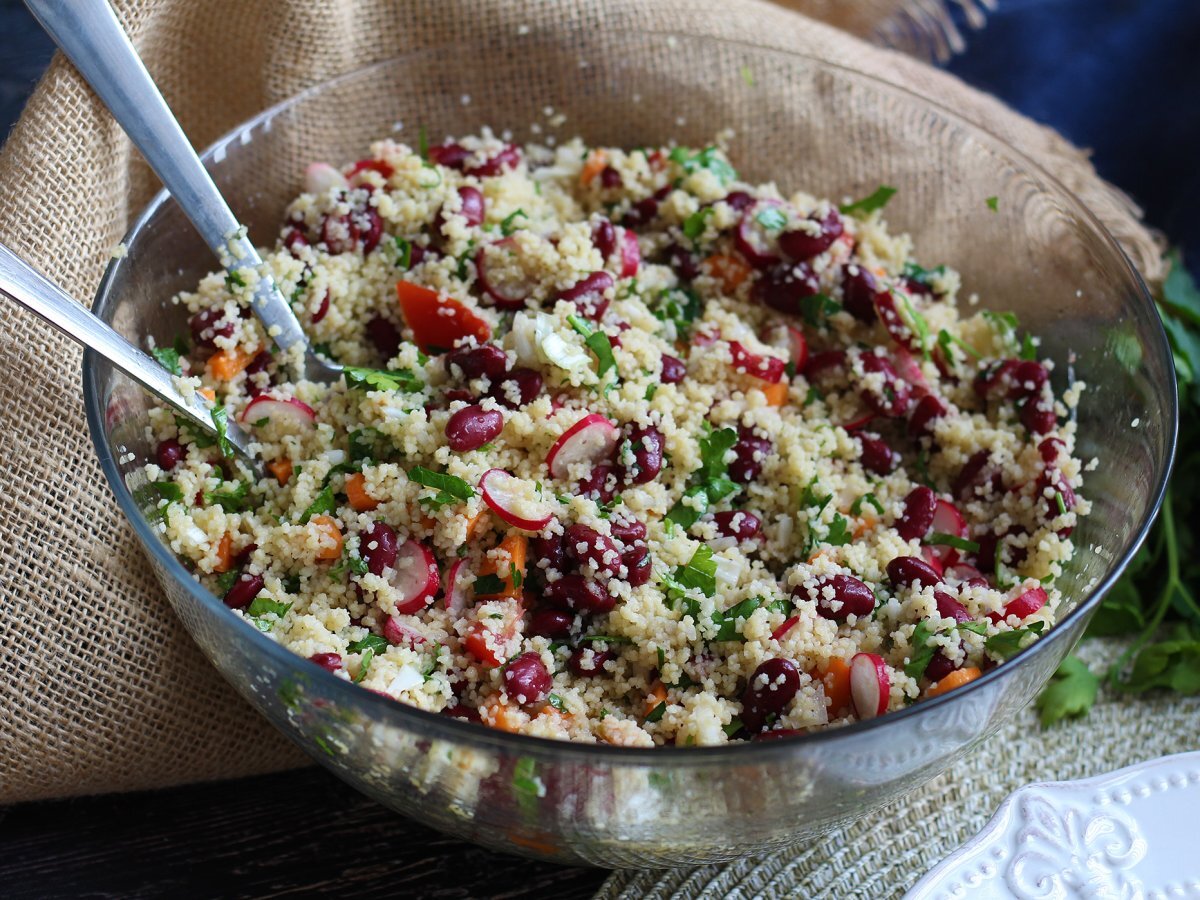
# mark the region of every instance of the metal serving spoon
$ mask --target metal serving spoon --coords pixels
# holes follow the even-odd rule
[[[103,321],[74,300],[61,288],[29,265],[4,245],[0,243],[0,293],[28,309],[81,344],[94,350],[149,391],[207,432],[224,436],[239,456],[261,477],[261,462],[248,451],[249,438],[234,421],[227,421],[219,430],[213,419],[211,410],[197,393],[187,398],[176,387],[171,375],[158,361],[129,342]]]
[[[268,273],[260,257],[204,167],[146,69],[106,0],[26,0],[26,5],[99,96],[227,270],[257,270],[256,286],[251,307],[276,345],[284,351],[300,345],[304,354],[303,378],[328,383],[340,377],[341,367],[316,355],[289,304]]]

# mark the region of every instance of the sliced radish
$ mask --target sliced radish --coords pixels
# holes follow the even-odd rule
[[[706,347],[711,346],[717,342],[718,336],[703,328],[696,330],[692,337],[691,342],[693,346],[702,347]]]
[[[497,308],[506,310],[523,309],[527,298],[539,283],[526,272],[521,256],[520,244],[512,236],[497,242],[481,247],[476,255],[475,261],[480,285]]]
[[[526,480],[517,478],[503,469],[493,468],[484,473],[480,480],[480,488],[485,502],[503,520],[514,527],[529,531],[539,531],[549,523],[553,516],[553,508],[538,496],[534,484]]]
[[[788,218],[786,208],[781,201],[767,199],[756,202],[745,211],[734,236],[735,245],[748,262],[758,268],[766,268],[780,261],[781,255],[778,239],[782,233]]]
[[[735,371],[747,374],[768,383],[776,383],[783,380],[786,365],[784,361],[775,357],[749,352],[739,341],[730,341],[729,346],[732,357],[732,364]]]
[[[967,586],[987,586],[987,579],[979,569],[966,563],[959,562],[946,568],[945,576]]]
[[[996,613],[989,613],[987,617],[997,624],[1004,621],[1012,615],[1022,620],[1041,609],[1048,601],[1048,596],[1042,587],[1034,587],[1024,591],[1006,605],[1002,614]]]
[[[269,425],[281,426],[289,430],[302,430],[311,428],[316,416],[315,411],[305,403],[295,398],[276,398],[266,395],[261,395],[249,403],[238,420],[243,424],[249,424],[254,426]]]
[[[965,540],[968,536],[968,527],[965,519],[954,505],[945,500],[938,499],[936,504],[931,531],[937,533],[953,536]],[[953,565],[960,558],[960,551],[953,547],[945,545],[931,545],[928,549],[936,556],[943,567]]]
[[[465,559],[460,559],[449,569],[445,580],[444,591],[444,605],[446,610],[456,617],[461,616],[469,605],[468,591],[463,582],[470,570]]]
[[[927,381],[915,357],[903,347],[897,347],[892,354],[892,363],[897,373],[912,389],[913,396],[918,399],[929,393],[930,389]]]
[[[887,666],[882,657],[876,654],[863,652],[857,654],[852,658],[850,666],[850,680],[852,700],[858,717],[863,720],[871,719],[886,712],[889,700],[890,688],[890,678]]]
[[[935,571],[939,578],[943,577],[944,573],[944,567],[941,558],[934,552],[935,548],[927,545],[921,548],[921,556]]]
[[[407,644],[413,646],[426,642],[426,637],[414,628],[402,623],[394,617],[389,617],[384,624],[383,635],[388,642],[393,645]]]
[[[772,632],[771,637],[774,640],[781,640],[800,620],[800,616],[793,616],[788,619]]]
[[[338,169],[329,164],[317,162],[308,166],[304,177],[306,193],[322,195],[333,189],[344,189],[349,186],[347,180]]]
[[[793,366],[793,371],[797,373],[803,372],[809,356],[807,339],[802,331],[791,326],[786,326],[789,356]]]
[[[616,425],[600,414],[589,414],[565,432],[555,443],[547,456],[546,462],[552,476],[557,479],[569,480],[571,468],[579,464],[586,464],[591,467],[611,459],[620,440],[620,432]]]
[[[901,347],[913,353],[922,353],[921,339],[912,326],[905,319],[892,293],[885,290],[877,293],[874,298],[876,312],[892,339]]]
[[[629,229],[621,228],[619,242],[619,254],[621,265],[618,278],[632,277],[638,273],[641,258],[640,249],[636,233]]]
[[[841,426],[847,431],[851,432],[859,430],[863,428],[875,419],[876,414],[872,412],[868,412]]]
[[[434,555],[423,543],[411,539],[404,542],[397,550],[397,556],[387,580],[399,595],[395,603],[395,612],[402,614],[411,614],[420,611],[432,601],[440,586],[439,570]]]

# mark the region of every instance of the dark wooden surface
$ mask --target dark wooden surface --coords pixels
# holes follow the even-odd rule
[[[339,896],[362,900],[380,897],[440,898],[550,898],[572,900],[590,897],[607,875],[599,870],[556,866],[490,852],[444,836],[380,807],[321,770],[311,769],[277,775],[159,792],[24,805],[0,810],[0,898],[254,898]]]

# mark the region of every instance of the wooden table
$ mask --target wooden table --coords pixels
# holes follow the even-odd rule
[[[0,810],[0,897],[46,899],[63,897],[178,898],[201,897],[241,898],[338,896],[360,900],[377,897],[496,898],[550,897],[560,900],[589,898],[608,874],[598,869],[568,868],[494,853],[444,836],[389,811],[317,768],[289,773],[164,791],[31,804]]]

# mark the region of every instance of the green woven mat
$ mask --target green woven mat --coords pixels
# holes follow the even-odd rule
[[[1162,693],[1140,697],[1119,697],[1105,691],[1088,717],[1042,730],[1032,704],[988,742],[949,771],[888,808],[821,838],[765,857],[693,869],[613,872],[596,898],[757,897],[845,897],[878,898],[899,897],[938,861],[980,830],[1008,794],[1027,783],[1088,778],[1159,756],[1200,749],[1200,697],[1183,698]],[[1087,641],[1078,652],[1097,671],[1121,646],[1111,641]]]

